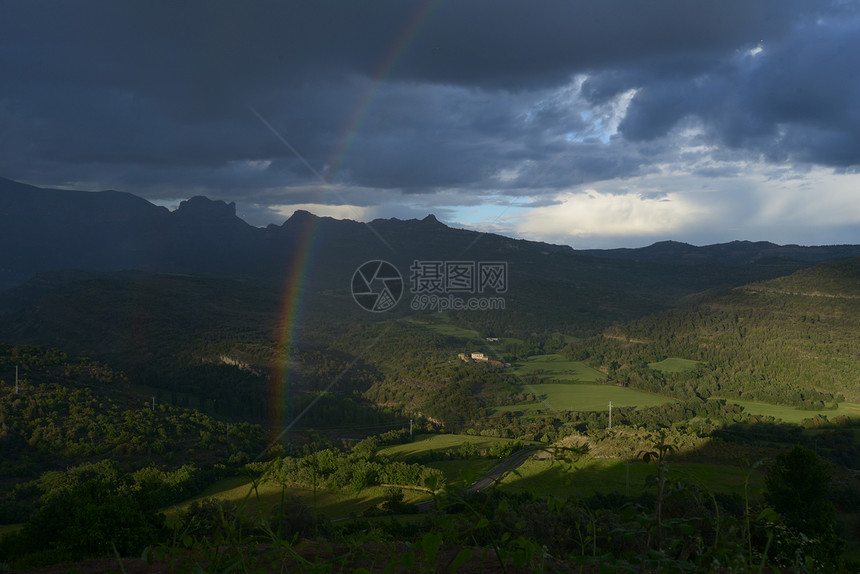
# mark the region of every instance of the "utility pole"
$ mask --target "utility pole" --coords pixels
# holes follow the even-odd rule
[[[16,374],[15,379],[15,394],[18,394],[18,367],[16,364],[15,370]]]
[[[409,424],[410,440],[412,439],[413,435],[413,419],[410,419]]]
[[[613,402],[609,401],[609,421],[608,428],[611,429],[612,425],[612,403]]]
[[[155,396],[153,396],[152,399],[152,409],[154,413],[155,407]]]

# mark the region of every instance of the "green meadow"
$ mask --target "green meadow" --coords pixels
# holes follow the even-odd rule
[[[439,315],[436,320],[423,320],[419,318],[411,317],[406,319],[407,322],[420,325],[439,334],[455,338],[470,340],[479,340],[489,346],[494,347],[502,346],[512,344],[524,344],[523,340],[511,337],[498,337],[499,341],[495,342],[488,342],[475,330],[462,327],[449,322],[447,316]],[[566,343],[569,337],[565,336]]]
[[[677,401],[670,398],[628,388],[611,385],[547,383],[536,385],[523,385],[523,391],[535,394],[540,400],[535,402],[501,406],[493,409],[493,413],[508,412],[520,412],[525,415],[534,414],[539,410],[552,412],[572,410],[585,412],[607,410],[610,401],[616,406],[649,407]]]
[[[671,357],[662,361],[648,364],[649,367],[653,369],[668,373],[686,372],[694,369],[700,362],[687,359]]]
[[[606,378],[604,374],[590,367],[584,361],[572,361],[558,354],[530,356],[525,361],[514,364],[514,372],[521,376],[538,376],[541,381],[576,382],[595,382]]]
[[[819,414],[831,418],[841,415],[845,415],[853,419],[860,419],[860,404],[843,402],[834,410],[804,410],[789,406],[732,399],[726,399],[727,403],[739,404],[747,413],[774,417],[788,423],[799,423],[804,419],[813,418]]]
[[[403,320],[407,322],[419,325],[442,335],[458,338],[467,339],[479,339],[481,338],[478,332],[472,329],[460,327],[450,322],[447,316],[443,314],[435,314],[428,317],[409,317]]]
[[[258,483],[255,488],[253,481],[247,477],[233,477],[220,480],[199,495],[164,510],[168,520],[172,520],[192,504],[210,498],[230,502],[241,508],[246,515],[254,517],[268,515],[281,504],[282,496],[298,496],[309,507],[330,518],[344,518],[354,515],[360,515],[368,509],[379,505],[384,501],[387,487],[370,487],[357,492],[347,491],[334,491],[321,488],[315,492],[310,488],[291,486],[286,487],[274,482]],[[412,443],[386,447],[378,451],[380,455],[402,460],[412,456],[435,452],[441,455],[446,451],[455,451],[468,442],[479,449],[511,441],[507,439],[466,435],[442,435],[418,435]],[[494,459],[473,458],[467,460],[461,459],[433,461],[427,465],[441,470],[453,487],[465,487],[500,462]],[[414,503],[425,500],[430,496],[425,492],[403,487],[405,503]]]
[[[514,491],[531,492],[541,496],[552,496],[563,500],[571,496],[587,497],[597,493],[628,492],[633,497],[645,492],[653,492],[654,488],[650,481],[657,474],[654,465],[638,461],[630,461],[629,467],[622,459],[597,459],[589,458],[570,464],[532,458],[502,480],[503,489]],[[695,463],[669,463],[669,479],[684,479],[712,491],[743,495],[746,470],[738,466]],[[750,493],[758,493],[763,485],[763,474],[755,472],[750,477]]]
[[[330,518],[342,518],[361,514],[370,508],[380,505],[384,501],[387,487],[370,487],[357,492],[317,489],[316,493],[310,488],[289,486],[288,488],[273,482],[258,484],[255,489],[251,480],[230,478],[218,482],[207,490],[207,493],[166,509],[165,513],[169,522],[192,504],[210,498],[231,502],[241,509],[247,517],[268,516],[279,507],[283,496],[297,496],[311,509]],[[430,496],[425,492],[404,488],[404,501],[409,504],[425,500]]]
[[[418,435],[413,442],[385,447],[379,450],[378,454],[394,459],[405,459],[411,456],[423,455],[429,452],[441,453],[447,451],[455,451],[467,442],[479,449],[487,448],[500,443],[508,443],[511,439],[457,434],[428,434],[426,435]]]
[[[7,534],[10,534],[19,530],[25,526],[22,524],[0,524],[0,539]]]
[[[444,473],[449,485],[454,489],[464,489],[469,486],[482,476],[494,468],[500,461],[496,459],[471,458],[469,459],[461,459],[438,461],[425,464],[427,466],[441,470]]]
[[[480,337],[477,331],[460,327],[452,324],[444,323],[425,323],[423,326],[440,334],[456,338],[469,339],[479,339]]]

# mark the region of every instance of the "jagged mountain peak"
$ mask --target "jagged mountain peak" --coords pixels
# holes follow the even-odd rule
[[[219,200],[212,200],[204,196],[195,196],[187,200],[181,202],[175,213],[181,217],[190,216],[204,217],[208,219],[217,218],[236,218],[236,206],[234,201],[229,203]]]
[[[318,216],[306,210],[300,209],[294,211],[292,215],[286,220],[293,223],[317,219]]]

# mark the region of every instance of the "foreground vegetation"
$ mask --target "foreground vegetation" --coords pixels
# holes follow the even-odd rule
[[[0,544],[0,554],[16,568],[95,555],[142,555],[182,571],[203,567],[209,572],[246,571],[311,571],[362,567],[454,571],[466,564],[483,564],[484,571],[538,571],[600,566],[615,571],[757,571],[766,566],[784,571],[846,572],[855,567],[842,559],[844,524],[837,519],[832,499],[844,495],[844,485],[836,487],[829,464],[804,447],[767,451],[745,448],[734,452],[765,457],[720,464],[688,462],[704,447],[701,440],[670,432],[653,433],[631,430],[598,438],[577,434],[555,445],[531,448],[539,459],[503,474],[501,482],[475,494],[454,488],[444,475],[412,460],[440,450],[421,448],[437,441],[421,437],[413,450],[395,450],[402,460],[392,463],[382,442],[408,440],[406,435],[378,437],[345,451],[326,450],[246,466],[246,478],[222,482],[224,488],[170,508],[167,520],[151,486],[104,472],[67,488],[61,496],[52,496],[19,532],[7,535]],[[625,465],[599,457],[598,453],[619,450],[628,453],[644,443],[648,446],[631,457],[629,484],[623,487]],[[413,503],[430,496],[435,503],[419,514]],[[497,461],[516,444],[506,450],[482,454]],[[448,449],[448,456],[474,457]],[[332,521],[334,516],[347,516],[350,520]],[[467,438],[461,445],[480,444]],[[484,441],[492,447],[503,442]]]

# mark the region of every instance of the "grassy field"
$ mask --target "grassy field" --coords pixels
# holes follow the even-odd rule
[[[246,477],[233,477],[220,480],[198,496],[164,510],[170,521],[193,503],[209,498],[229,501],[241,507],[248,516],[268,515],[280,504],[282,494],[298,496],[311,508],[316,507],[317,512],[330,518],[344,518],[354,515],[360,515],[369,508],[382,504],[387,490],[383,487],[367,488],[358,493],[346,491],[342,492],[318,489],[315,497],[312,488],[291,487],[284,489],[280,484],[270,483],[259,484],[255,490],[251,480]],[[437,434],[433,435],[418,435],[412,443],[392,446],[380,449],[379,453],[394,459],[404,459],[416,454],[422,454],[433,451],[440,452],[459,449],[462,444],[471,443],[477,448],[486,448],[499,443],[508,443],[509,439],[464,435]],[[457,486],[465,486],[464,476],[474,478],[481,475],[494,466],[499,461],[487,459],[467,460],[440,460],[427,465],[443,471],[447,479]],[[410,490],[404,486],[404,501],[412,504],[426,499],[430,496],[425,492]]]
[[[476,330],[466,329],[452,324],[434,323],[429,324],[424,324],[425,327],[443,335],[457,338],[468,339],[479,339],[480,337]]]
[[[254,490],[250,480],[231,478],[220,481],[208,489],[206,493],[164,510],[169,522],[180,512],[184,511],[194,502],[208,498],[229,501],[242,508],[246,516],[268,516],[280,505],[282,494],[298,496],[311,508],[316,508],[317,512],[330,518],[341,518],[362,514],[365,510],[383,503],[386,491],[385,487],[374,487],[363,489],[360,493],[334,491],[318,489],[315,497],[313,489],[292,487],[284,489],[280,484],[268,483],[259,485]],[[408,503],[418,502],[429,497],[427,493],[404,489],[404,501]]]
[[[628,388],[611,385],[576,384],[551,384],[523,385],[524,392],[533,393],[542,399],[536,402],[496,407],[492,412],[521,412],[526,415],[533,414],[539,410],[553,412],[571,410],[585,412],[607,410],[610,401],[617,407],[625,406],[642,407],[654,406],[677,400]]]
[[[447,336],[471,340],[481,338],[477,331],[460,327],[451,323],[446,322],[444,316],[440,317],[434,316],[434,320],[423,320],[419,318],[407,318],[406,321],[423,326],[440,334]]]
[[[285,489],[279,484],[271,483],[259,484],[255,490],[251,480],[245,477],[233,477],[220,480],[198,496],[164,510],[169,520],[188,508],[191,504],[209,498],[229,501],[243,508],[248,516],[268,515],[280,504],[282,494],[298,496],[311,508],[315,506],[318,512],[330,518],[344,518],[353,515],[360,515],[369,508],[382,504],[387,490],[383,487],[367,488],[358,493],[318,489],[315,497],[312,488],[289,487]],[[411,443],[396,445],[380,449],[379,453],[395,459],[404,459],[416,454],[422,454],[433,451],[440,452],[459,449],[463,443],[472,443],[477,448],[486,448],[499,443],[508,443],[509,439],[464,435],[420,435]],[[464,476],[473,478],[482,474],[494,466],[498,461],[486,459],[448,460],[434,462],[428,465],[440,469],[453,484],[464,486]],[[427,493],[403,488],[405,502],[414,503],[429,498]]]
[[[0,539],[7,534],[10,534],[19,530],[25,526],[22,524],[0,524]]]
[[[551,354],[547,355],[538,355],[530,357],[527,360],[514,365],[514,372],[523,377],[535,375],[540,377],[541,381],[576,382],[595,382],[605,378],[604,374],[590,367],[584,362],[570,360],[559,354]]]
[[[524,344],[521,339],[510,337],[498,337],[499,342],[487,342],[477,331],[459,326],[448,322],[446,316],[437,317],[435,321],[427,321],[416,318],[405,319],[412,323],[420,325],[440,334],[456,338],[470,340],[479,340],[489,346],[497,349],[506,345],[513,344]],[[565,340],[568,341],[568,336],[565,336]]]
[[[687,359],[671,357],[662,361],[648,364],[650,368],[664,372],[671,373],[684,372],[693,370],[700,362]]]
[[[457,450],[465,443],[472,443],[477,449],[487,448],[500,443],[508,443],[511,439],[455,434],[428,434],[426,435],[418,435],[413,442],[386,447],[379,450],[378,454],[395,459],[404,459],[414,455],[421,455],[431,451],[439,452]]]
[[[860,404],[852,403],[841,403],[836,410],[824,410],[818,411],[798,409],[794,407],[749,401],[745,401],[733,399],[726,399],[727,402],[739,405],[748,413],[770,416],[788,423],[800,423],[803,419],[812,418],[819,414],[831,418],[841,415],[845,415],[855,419],[860,419]]]
[[[446,480],[455,490],[465,488],[470,485],[479,477],[484,475],[500,462],[499,460],[491,459],[476,458],[467,460],[449,460],[432,462],[427,464],[427,466],[441,470],[445,475]]]
[[[514,491],[533,492],[540,496],[551,496],[562,499],[572,496],[586,497],[596,493],[618,492],[623,494],[629,490],[631,497],[655,489],[646,482],[656,473],[654,465],[632,460],[629,466],[629,484],[627,478],[628,466],[620,459],[589,459],[570,465],[544,460],[529,459],[514,473],[503,479],[504,488]],[[714,464],[670,463],[668,476],[704,486],[709,490],[743,495],[745,470],[740,467]],[[764,476],[754,471],[750,478],[750,493],[758,493],[763,486]]]

